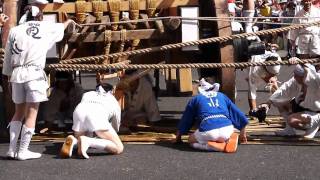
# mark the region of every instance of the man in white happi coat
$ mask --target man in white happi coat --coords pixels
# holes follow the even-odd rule
[[[78,156],[88,159],[89,157],[87,153],[88,148],[94,148],[112,153],[113,154],[118,154],[122,153],[123,149],[123,145],[117,133],[119,130],[121,118],[121,109],[119,104],[115,97],[112,95],[113,86],[109,84],[98,84],[95,91],[90,91],[84,94],[80,102],[77,106],[73,113],[73,129],[75,137],[73,135],[69,135],[66,140],[62,148],[60,153],[61,157],[67,158],[72,156],[73,147],[77,144],[78,146]],[[99,138],[92,138],[85,135],[90,134],[94,132]]]
[[[28,150],[29,144],[34,133],[36,119],[40,102],[47,101],[47,93],[48,85],[44,69],[46,61],[46,53],[54,44],[62,39],[64,35],[64,29],[71,23],[75,23],[74,21],[68,20],[63,23],[55,23],[42,21],[42,14],[37,6],[27,6],[25,10],[26,18],[27,22],[15,27],[10,30],[5,51],[5,55],[2,74],[8,76],[9,82],[9,86],[12,86],[12,99],[15,104],[15,113],[9,125],[10,127],[10,142],[9,149],[7,153],[7,157],[22,160],[33,159],[42,157],[40,153],[32,152]],[[17,151],[17,142],[21,131],[20,147]],[[25,124],[22,126],[23,119]]]
[[[277,75],[279,74],[281,66],[280,65],[277,65],[273,66],[254,66],[249,68],[248,81],[249,88],[248,95],[248,100],[250,109],[249,114],[250,115],[254,115],[254,114],[257,110],[257,105],[256,101],[257,97],[257,90],[259,86],[265,85],[266,89],[273,93],[277,88],[278,90],[278,82]],[[281,59],[279,55],[275,52],[267,51],[265,51],[265,54],[252,56],[250,62],[257,62],[276,61],[281,61]]]
[[[291,49],[293,56],[297,54],[299,58],[307,58],[314,57],[320,55],[320,28],[317,26],[309,26],[309,27],[292,30],[291,29],[288,33],[288,38],[290,41],[291,45]],[[302,17],[293,19],[292,23],[295,24],[299,24],[310,23],[314,22],[319,21],[320,13],[320,9],[312,5],[312,0],[302,0],[303,8],[294,16],[297,17]]]
[[[129,88],[124,91],[125,97],[125,104],[126,102],[125,108],[123,112],[123,116],[124,124],[128,126],[135,125],[137,120],[142,118],[152,124],[161,120],[161,118],[158,106],[152,87],[151,77],[147,74],[131,82],[130,83]],[[135,74],[139,74],[141,72],[137,71],[127,70],[125,75],[122,79],[130,78],[130,76],[135,76]]]
[[[320,74],[316,72],[314,66],[309,64],[302,65],[298,64],[295,68],[294,72],[294,76],[286,82],[280,86],[278,90],[274,92],[267,103],[260,105],[260,108],[264,108],[267,110],[269,109],[271,104],[278,108],[280,113],[286,122],[286,127],[284,130],[276,132],[277,135],[282,136],[289,136],[296,135],[294,128],[297,129],[306,130],[304,137],[307,138],[313,138],[318,130],[320,118],[319,114],[320,110]]]

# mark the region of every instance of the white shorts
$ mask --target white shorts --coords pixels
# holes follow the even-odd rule
[[[94,132],[100,130],[109,130],[113,128],[102,106],[98,104],[90,103],[80,103],[76,108],[73,113],[73,125],[72,127],[73,131],[80,132]]]
[[[209,131],[201,132],[198,130],[195,131],[194,135],[197,141],[202,144],[206,144],[209,141],[213,141],[224,142],[229,139],[233,132],[234,132],[234,128],[233,125],[230,125],[228,126],[216,129],[211,130]]]
[[[48,101],[47,94],[47,90],[49,87],[47,81],[43,79],[40,80],[34,80],[23,83],[12,83],[12,99],[15,104],[19,104],[27,102],[34,102],[32,103],[39,102]]]

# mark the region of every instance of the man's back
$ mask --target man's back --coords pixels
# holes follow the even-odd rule
[[[47,50],[52,47],[55,42],[60,41],[63,37],[64,28],[63,24],[58,23],[54,23],[42,21],[30,21],[25,23],[24,23],[11,29],[9,36],[10,46],[10,51],[13,65],[20,65],[33,64],[40,65],[44,67]]]

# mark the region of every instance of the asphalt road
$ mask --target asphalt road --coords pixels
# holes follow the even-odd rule
[[[320,175],[319,166],[320,155],[318,157],[319,147],[315,146],[279,146],[257,145],[240,145],[238,152],[234,154],[230,154],[211,152],[202,152],[196,151],[190,148],[185,144],[181,145],[173,145],[169,143],[165,143],[152,145],[138,145],[126,144],[124,153],[116,156],[110,156],[102,152],[95,151],[91,151],[89,160],[79,159],[75,156],[71,159],[60,159],[56,156],[61,144],[43,143],[33,143],[31,149],[37,151],[43,152],[43,158],[36,160],[22,161],[10,160],[6,160],[2,156],[0,163],[0,178],[5,179],[104,179],[209,179],[261,179],[265,180],[288,179],[319,179]],[[7,144],[0,144],[0,154],[2,155],[6,152]]]
[[[320,175],[319,166],[320,158],[319,154],[320,146],[293,146],[271,145],[240,145],[236,154],[229,154],[213,152],[203,152],[195,151],[185,144],[179,145],[175,145],[168,143],[163,143],[150,145],[125,144],[125,149],[123,154],[115,156],[110,156],[103,152],[91,151],[89,160],[78,159],[76,155],[71,159],[60,159],[57,155],[62,143],[42,142],[44,143],[31,143],[31,150],[43,152],[43,158],[36,160],[25,161],[7,160],[4,157],[8,147],[8,143],[0,143],[0,179],[7,179],[11,180],[28,179],[140,179],[231,179],[268,179],[272,180],[301,179],[319,179]],[[180,117],[186,103],[190,97],[161,97],[158,102],[163,116],[170,118],[176,119]],[[247,87],[244,79],[246,74],[245,71],[237,71],[237,93],[236,104],[246,113],[248,108],[247,101]],[[284,81],[290,77],[291,72],[290,68],[283,68],[281,74],[280,81]],[[268,93],[261,89],[258,95],[262,98],[258,100],[262,102],[267,99]],[[273,109],[272,113],[276,115],[278,113]],[[88,87],[94,87],[94,84],[89,84]]]

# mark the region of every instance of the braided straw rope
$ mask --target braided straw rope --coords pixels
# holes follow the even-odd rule
[[[163,51],[180,48],[188,46],[207,44],[211,43],[220,42],[224,42],[235,39],[240,38],[245,38],[251,36],[258,35],[258,36],[276,33],[283,32],[291,30],[299,29],[311,26],[315,26],[320,24],[320,21],[319,21],[311,23],[295,25],[279,28],[267,30],[264,30],[253,33],[245,33],[232,35],[228,36],[216,37],[208,38],[195,41],[184,42],[182,43],[170,44],[148,48],[141,49],[116,53],[105,55],[92,56],[88,57],[77,58],[66,60],[60,63],[68,64],[81,63],[83,63],[89,61],[98,60],[106,58],[106,56],[110,58],[117,58],[123,56],[128,56],[132,55],[145,54],[153,52]]]
[[[147,0],[146,3],[147,11],[146,9],[148,17],[154,17],[156,10],[156,0]]]
[[[108,0],[108,5],[110,10],[111,22],[119,22],[120,16],[119,18],[120,14],[120,0]],[[112,26],[111,27],[113,31],[116,31],[118,28],[118,24],[112,24]]]
[[[84,0],[78,0],[75,2],[76,12],[76,18],[78,23],[84,23],[86,18],[86,7],[85,5],[86,1]]]
[[[140,5],[139,0],[129,0],[129,15],[131,20],[135,20],[139,19],[139,9]],[[132,25],[134,26],[134,30],[136,28],[137,22],[132,22]]]
[[[92,3],[93,14],[94,14],[96,18],[96,22],[101,22],[101,20],[103,16],[103,9],[104,9],[103,5],[104,5],[102,0],[93,0]]]

